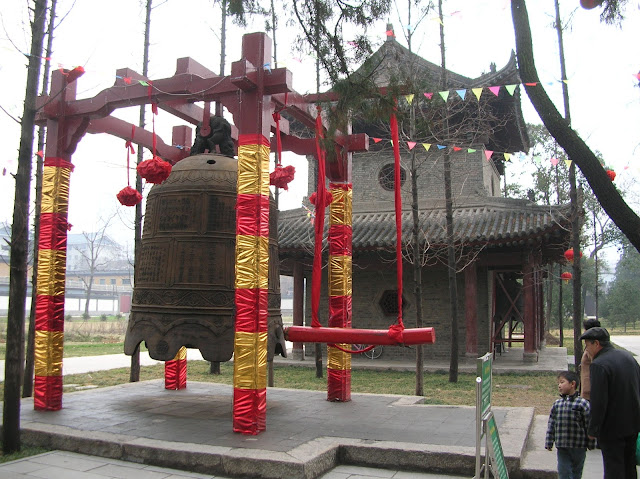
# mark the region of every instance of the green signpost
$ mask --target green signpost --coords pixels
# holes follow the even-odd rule
[[[488,445],[491,452],[491,464],[495,467],[498,479],[508,479],[508,474],[497,427],[493,413],[491,413],[487,421],[487,428],[486,433],[489,437]]]
[[[489,479],[489,471],[493,472],[493,477],[500,479],[508,479],[508,473],[500,440],[497,425],[491,407],[492,377],[492,354],[488,353],[482,357],[478,359],[477,367],[476,390],[476,468],[475,479],[480,479],[482,467],[481,460],[481,448],[482,436],[485,435],[485,454],[484,475],[485,479]]]

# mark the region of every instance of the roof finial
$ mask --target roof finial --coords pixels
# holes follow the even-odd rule
[[[387,23],[386,31],[387,41],[391,41],[395,40],[395,36],[394,32],[393,25],[392,23]]]

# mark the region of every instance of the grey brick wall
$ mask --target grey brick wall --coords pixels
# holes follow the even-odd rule
[[[362,268],[356,264],[353,269],[353,291],[352,328],[387,329],[396,322],[396,315],[389,316],[384,314],[379,304],[380,298],[386,289],[396,289],[395,264],[389,264],[384,267],[369,266]],[[425,359],[448,358],[450,353],[451,329],[449,307],[449,297],[447,276],[445,268],[424,268],[422,277],[423,287],[422,303],[423,309],[423,327],[434,327],[436,332],[436,343],[423,346]],[[479,356],[485,353],[488,347],[489,315],[488,308],[491,304],[489,300],[486,268],[481,268],[478,273],[478,322]],[[413,277],[411,266],[405,264],[403,273],[403,296],[408,304],[404,308],[403,321],[406,328],[416,327],[416,314]],[[459,274],[457,278],[458,298],[458,322],[459,354],[462,358],[465,354],[466,333],[465,322],[465,297],[464,274]],[[415,350],[410,348],[384,346],[384,359],[415,359]],[[326,271],[322,271],[324,275],[320,298],[319,319],[323,325],[327,325],[328,305],[326,282]],[[308,277],[305,304],[305,324],[311,325],[311,278]],[[306,354],[313,355],[313,345],[307,345]]]
[[[451,153],[452,175],[452,190],[454,199],[472,196],[500,196],[500,177],[492,162],[488,162],[482,150],[471,153],[463,150]],[[392,210],[395,192],[386,190],[380,185],[379,176],[383,166],[394,163],[392,151],[388,150],[354,154],[352,163],[353,195],[354,207],[365,206],[372,203],[389,202]],[[444,200],[443,153],[439,151],[431,151],[435,146],[428,152],[420,144],[415,147],[417,154],[418,182],[419,188],[418,194],[420,200]],[[411,200],[411,181],[409,176],[411,157],[408,151],[401,151],[401,165],[407,174],[402,189],[402,202],[408,204]],[[309,195],[317,190],[315,170],[317,166],[314,159],[310,163],[308,185]]]

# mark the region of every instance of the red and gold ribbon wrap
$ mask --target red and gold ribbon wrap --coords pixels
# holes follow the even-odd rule
[[[186,388],[187,380],[187,347],[181,346],[173,360],[167,361],[165,363],[165,389],[178,390]]]
[[[351,328],[352,310],[352,184],[329,184],[333,200],[330,206],[329,225],[329,269],[328,273],[329,305],[329,327]],[[328,345],[328,358],[327,371],[328,385],[327,389],[329,401],[339,401],[343,402],[351,400],[351,355],[340,349],[350,349],[348,344],[339,344],[338,347]]]
[[[41,209],[40,214],[40,234],[38,246],[38,273],[35,291],[36,295],[34,365],[34,409],[39,410],[59,410],[62,406],[62,375],[64,328],[64,308],[66,271],[67,223],[70,175],[74,166],[64,159],[47,157],[44,162]]]
[[[269,233],[269,141],[261,135],[240,135],[238,142],[238,165],[236,223],[236,250],[235,291],[236,321],[234,343],[234,376],[233,431],[254,435],[266,429],[266,414],[268,299]]]

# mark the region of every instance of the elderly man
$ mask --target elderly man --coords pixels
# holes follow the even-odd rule
[[[581,335],[580,339],[585,340],[585,348],[593,359],[590,369],[591,389],[591,417],[587,432],[590,438],[597,438],[601,449],[604,467],[605,479],[637,479],[635,456],[636,439],[640,430],[640,366],[629,352],[612,348],[608,331],[601,327],[593,327]]]

